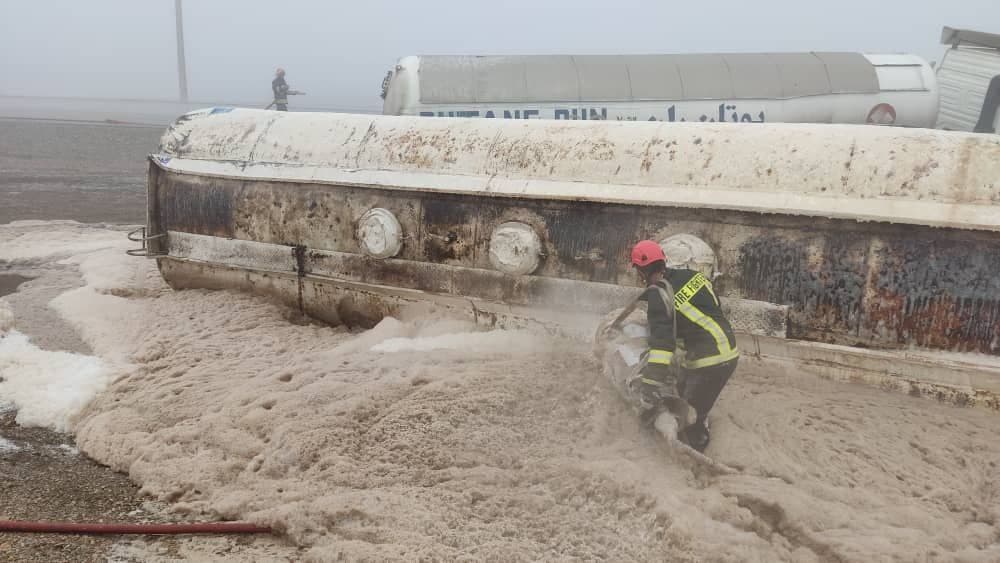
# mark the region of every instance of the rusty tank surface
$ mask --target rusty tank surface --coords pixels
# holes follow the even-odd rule
[[[1000,377],[1000,141],[994,136],[849,125],[754,125],[476,120],[278,112],[214,107],[182,116],[164,133],[158,153],[150,156],[145,254],[156,258],[164,278],[174,287],[236,288],[276,297],[308,314],[330,322],[367,326],[411,303],[430,303],[493,325],[539,324],[589,336],[603,315],[632,298],[637,281],[628,264],[629,245],[645,237],[661,241],[678,262],[710,273],[739,332],[743,351],[808,363],[847,379],[862,379],[964,402],[997,406]]]

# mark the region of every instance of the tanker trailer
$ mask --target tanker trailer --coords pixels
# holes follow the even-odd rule
[[[755,126],[639,122],[457,119],[289,113],[217,108],[184,115],[167,130],[149,164],[147,246],[142,252],[156,258],[163,277],[175,288],[234,288],[269,295],[326,322],[368,326],[412,303],[429,303],[492,326],[535,325],[592,338],[599,319],[635,296],[637,282],[628,262],[628,248],[639,239],[654,239],[685,250],[684,262],[709,274],[739,334],[743,353],[805,364],[825,374],[973,403],[997,406],[1000,344],[1000,140],[994,136],[927,130],[841,125],[767,124]]]
[[[933,69],[920,57],[903,54],[870,54],[835,52],[797,53],[680,54],[662,55],[412,56],[401,58],[383,82],[384,115],[532,119],[755,123],[774,122],[841,123],[933,127],[938,113],[938,87]]]

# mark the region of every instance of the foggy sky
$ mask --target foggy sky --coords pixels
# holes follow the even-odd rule
[[[308,97],[293,99],[293,104],[348,110],[377,110],[382,106],[379,96],[381,79],[399,57],[412,54],[568,54],[797,51],[826,50],[911,53],[938,61],[944,47],[938,43],[942,25],[1000,33],[1000,0],[717,0],[713,1],[591,0],[420,1],[184,0],[184,25],[190,96],[192,100],[266,105],[271,99],[269,84],[276,66],[285,66],[291,88],[307,91]],[[174,0],[0,0],[0,95],[177,99]]]

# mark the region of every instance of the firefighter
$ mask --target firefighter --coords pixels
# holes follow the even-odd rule
[[[278,111],[288,111],[288,105],[287,95],[301,95],[305,92],[291,90],[285,80],[285,72],[283,68],[276,69],[276,75],[272,83],[273,100],[272,105],[274,105]]]
[[[709,412],[737,366],[739,354],[732,328],[722,311],[710,281],[704,274],[692,270],[668,268],[663,250],[655,241],[645,240],[636,244],[632,251],[632,263],[648,289],[642,297],[648,304],[649,345],[648,360],[635,384],[645,404],[652,408],[662,407],[673,411],[677,401],[683,400],[696,411],[696,421],[682,430],[680,438],[699,451],[703,451],[711,439],[706,423]],[[675,365],[674,356],[680,346],[684,353],[681,365]]]

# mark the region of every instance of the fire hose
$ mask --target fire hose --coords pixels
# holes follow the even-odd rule
[[[0,520],[0,532],[50,533],[73,534],[117,534],[160,535],[191,534],[230,534],[253,533],[271,533],[271,529],[244,522],[168,523],[164,524],[150,523],[129,524],[34,521]]]

